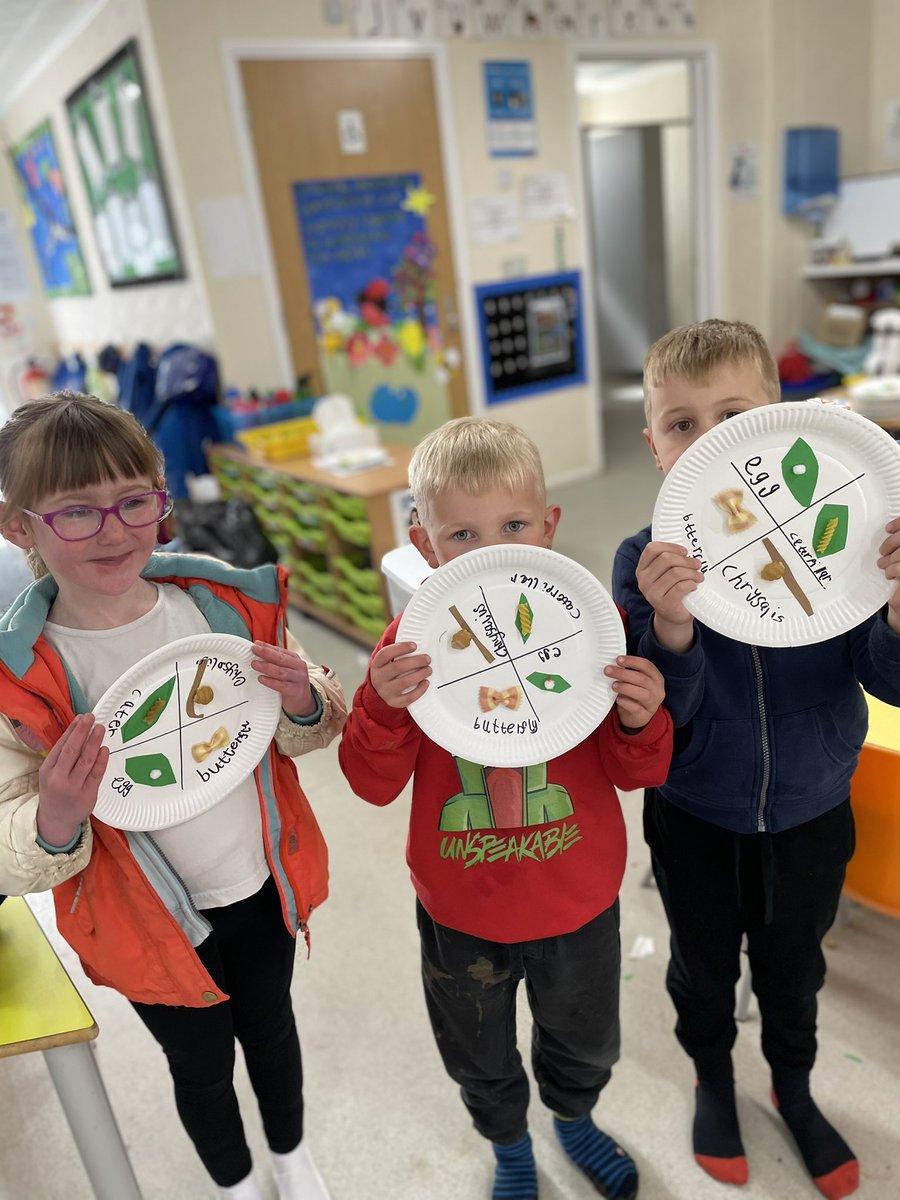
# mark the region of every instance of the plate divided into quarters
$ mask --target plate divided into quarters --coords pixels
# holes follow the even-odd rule
[[[900,514],[900,446],[878,426],[853,412],[815,401],[784,402],[743,412],[704,434],[677,461],[660,490],[653,517],[653,540],[683,544],[703,565],[704,581],[684,602],[696,618],[719,633],[750,644],[777,647],[811,644],[845,633],[876,612],[888,599],[894,586],[876,564],[887,522]]]
[[[414,593],[401,619],[396,641],[411,641],[431,656],[432,674],[427,692],[410,706],[410,713],[428,737],[452,754],[480,765],[519,767],[549,761],[577,745],[599,725],[616,698],[603,669],[625,651],[624,625],[608,592],[584,567],[553,551],[537,547],[504,545],[480,548],[464,554],[442,566]]]
[[[209,809],[246,779],[263,756],[274,734],[281,710],[280,694],[262,685],[251,665],[252,643],[236,636],[211,633],[177,640],[144,658],[122,676],[105,693],[93,710],[97,721],[105,725],[104,744],[110,748],[110,760],[101,784],[94,815],[108,825],[127,830],[154,830],[181,823]]]

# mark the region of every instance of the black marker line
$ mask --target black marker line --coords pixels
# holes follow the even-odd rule
[[[506,661],[512,666],[523,695],[527,701],[536,721],[540,724],[541,720],[532,703],[514,662],[509,655],[506,645],[506,638],[499,625],[493,616],[493,614],[484,592],[483,587],[479,584],[479,589],[481,596],[489,617],[498,631],[500,637],[503,650],[506,657]]]
[[[167,737],[176,731],[173,727],[161,733],[145,738],[138,742],[129,742],[118,748],[110,750],[110,755],[140,748],[152,741]],[[217,717],[249,703],[249,699],[245,699],[227,708],[206,714],[204,718],[200,718],[195,724],[199,723],[199,720],[208,718]],[[180,733],[183,726],[179,726],[177,730]],[[179,735],[179,745],[181,745],[181,740]]]
[[[180,687],[179,665],[176,662],[176,687],[178,702],[177,712],[179,724],[178,725],[179,759],[180,777],[179,781],[180,789],[184,791],[183,749],[183,744],[181,734],[182,729],[181,714]]]
[[[707,573],[712,571],[773,532],[782,530],[786,526],[804,514],[825,501],[845,488],[850,486],[864,477],[867,472],[862,472],[857,476],[815,500],[809,505],[801,509],[796,513],[782,522],[777,523],[758,537],[744,543],[734,551],[709,567]],[[790,543],[792,549],[797,549]]]
[[[507,664],[520,661],[526,657],[559,644],[584,632],[580,629],[568,635],[539,647],[524,651],[521,655],[497,661],[489,667],[483,668],[466,675],[449,680],[437,685],[437,690],[494,670]]]

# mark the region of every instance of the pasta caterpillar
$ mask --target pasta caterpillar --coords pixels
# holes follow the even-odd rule
[[[835,517],[828,520],[818,541],[815,545],[816,554],[820,556],[824,554],[830,544],[839,523],[839,519]]]

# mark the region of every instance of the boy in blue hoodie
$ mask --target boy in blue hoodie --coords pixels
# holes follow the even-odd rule
[[[744,934],[761,1015],[762,1049],[772,1071],[772,1096],[819,1191],[830,1200],[839,1200],[859,1187],[859,1161],[810,1096],[810,1074],[816,1058],[816,996],[826,977],[821,941],[834,919],[854,838],[849,785],[867,730],[867,706],[861,688],[892,705],[900,705],[900,586],[884,609],[849,632],[816,645],[783,649],[758,648],[721,636],[693,619],[683,601],[703,581],[699,563],[682,546],[652,541],[649,526],[620,545],[614,566],[613,592],[629,617],[630,651],[656,663],[665,678],[667,702],[675,723],[675,753],[667,783],[645,793],[644,827],[655,876],[670,926],[672,948],[666,983],[677,1012],[676,1036],[696,1067],[693,1149],[698,1165],[721,1182],[744,1184],[749,1172],[736,1112],[731,1051],[736,1035],[734,995]],[[712,320],[676,329],[651,346],[645,365],[646,438],[660,470],[666,473],[696,439],[725,418],[780,399],[777,367],[759,332],[744,323]],[[900,518],[888,523],[877,561],[889,579],[900,580]]]

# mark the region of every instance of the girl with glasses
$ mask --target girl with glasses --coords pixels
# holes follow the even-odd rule
[[[169,512],[160,455],[133,416],[89,396],[65,392],[20,406],[0,430],[0,533],[26,553],[36,578],[0,620],[0,893],[21,894],[53,888],[58,926],[94,982],[114,987],[127,997],[168,1058],[180,1119],[223,1198],[261,1200],[232,1081],[237,1037],[257,1096],[281,1200],[327,1200],[328,1193],[304,1142],[301,1059],[290,994],[296,935],[328,892],[325,845],[290,758],[329,744],[347,718],[343,689],[331,670],[308,662],[286,628],[285,574],[273,565],[242,571],[207,557],[156,553],[159,526]],[[179,638],[212,632],[239,633],[254,643],[253,665],[263,684],[279,692],[283,711],[271,746],[252,777],[199,816],[149,835],[112,829],[92,816],[109,754],[90,709],[117,678],[152,651]]]

